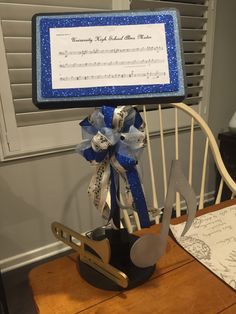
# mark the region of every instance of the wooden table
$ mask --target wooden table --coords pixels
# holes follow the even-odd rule
[[[46,314],[73,314],[82,312],[83,314],[100,313],[106,314],[127,313],[163,313],[167,314],[172,313],[186,313],[190,314],[203,313],[215,313],[231,314],[236,313],[236,294],[234,290],[227,285],[180,247],[174,240],[169,237],[166,253],[158,262],[156,270],[152,277],[144,284],[132,290],[120,292],[114,291],[105,291],[92,287],[81,278],[77,270],[76,263],[77,253],[51,261],[34,268],[29,275],[29,281],[31,286],[36,307],[39,313]],[[209,208],[201,210],[198,214],[203,214],[207,212],[216,210],[236,203],[234,199]],[[155,225],[149,229],[144,229],[138,234],[155,233],[159,232],[159,226]],[[184,218],[180,216],[174,223],[180,222]]]

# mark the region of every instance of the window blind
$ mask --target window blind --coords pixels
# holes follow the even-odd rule
[[[89,113],[89,109],[79,109],[51,110],[39,111],[36,106],[32,103],[32,82],[31,77],[32,73],[31,39],[31,19],[34,14],[39,13],[66,12],[74,12],[100,10],[112,10],[112,1],[108,0],[22,0],[7,0],[9,1],[0,0],[0,18],[2,26],[3,38],[5,47],[5,51],[13,101],[15,109],[17,124],[19,126],[31,125],[80,119]]]
[[[13,101],[15,109],[17,125],[22,126],[42,124],[65,121],[75,120],[79,120],[89,113],[90,109],[77,109],[51,110],[39,111],[32,103],[31,62],[31,18],[35,13],[58,12],[73,12],[99,10],[111,10],[113,1],[107,0],[40,0],[0,0],[0,17],[2,26],[7,62]],[[170,8],[174,7],[179,9],[181,17],[182,33],[185,63],[185,70],[187,78],[187,97],[184,102],[188,104],[195,105],[201,104],[205,75],[205,56],[207,25],[208,6],[209,1],[203,0],[174,0],[170,1],[164,0],[153,1],[143,0],[131,0],[130,9],[147,9]]]
[[[0,0],[0,105],[0,128],[1,132],[0,159],[4,161],[38,155],[74,149],[75,145],[81,140],[81,132],[78,121],[88,114],[89,109],[74,109],[39,111],[32,103],[31,94],[31,18],[34,13],[60,12],[74,12],[100,10],[154,9],[175,7],[180,10],[182,27],[182,33],[184,41],[185,69],[187,74],[188,96],[185,102],[192,105],[207,121],[210,95],[211,72],[213,55],[213,48],[215,17],[215,0],[174,0],[170,1],[164,0],[155,1],[133,0],[36,0]],[[151,121],[150,132],[158,132],[156,117],[150,113]],[[165,127],[168,131],[173,129],[173,125],[169,125],[169,116],[175,113],[171,110],[167,110]],[[189,122],[179,117],[182,127],[189,126]]]
[[[164,0],[151,1],[145,0],[133,0],[131,3],[131,9],[137,10],[146,9],[171,8],[176,8],[180,11],[181,21],[181,30],[183,43],[185,66],[185,71],[187,79],[187,97],[184,102],[191,105],[197,105],[201,103],[203,89],[205,70],[205,56],[207,25],[208,1],[204,0],[174,0],[170,1]]]

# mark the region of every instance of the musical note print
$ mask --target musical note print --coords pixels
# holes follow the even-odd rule
[[[70,81],[89,80],[94,80],[111,79],[124,78],[141,77],[145,77],[148,79],[152,77],[156,77],[157,78],[165,74],[164,72],[160,72],[158,71],[152,72],[136,73],[133,71],[129,73],[113,74],[109,74],[101,75],[103,74],[95,75],[78,76],[74,76],[60,77],[61,82],[62,81]]]
[[[74,55],[82,56],[94,54],[116,54],[120,53],[143,52],[147,52],[154,51],[158,52],[164,49],[162,48],[164,47],[156,46],[146,46],[148,47],[144,47],[138,48],[140,47],[130,48],[122,48],[102,49],[97,49],[87,50],[69,51],[67,50],[63,51],[59,51],[59,56],[63,56],[67,58],[69,56],[76,56]]]
[[[75,63],[70,63],[60,64],[59,67],[62,68],[74,68],[79,67],[77,68],[86,67],[91,67],[110,66],[130,66],[145,65],[149,65],[149,66],[153,64],[163,63],[163,60],[161,59],[146,59],[148,60],[143,59],[141,60],[122,61],[118,61],[100,62],[95,62]]]

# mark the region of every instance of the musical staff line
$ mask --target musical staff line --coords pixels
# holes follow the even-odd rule
[[[89,54],[105,54],[114,53],[112,54],[121,53],[140,52],[155,51],[159,52],[159,51],[163,50],[163,47],[157,46],[146,46],[148,47],[134,48],[125,48],[119,49],[121,48],[105,49],[100,49],[84,50],[74,51],[70,51],[64,50],[66,51],[60,51],[59,54],[60,56],[64,56],[66,57],[74,55],[78,55],[83,56]]]
[[[65,77],[59,77],[60,81],[70,81],[89,80],[93,80],[112,79],[121,79],[139,77],[146,77],[147,79],[152,78],[158,78],[161,76],[167,75],[166,74],[166,72],[161,72],[157,71],[153,72],[133,73],[135,72],[133,71],[129,73],[114,74],[96,75],[75,76]]]
[[[101,62],[95,62],[77,63],[70,63],[60,64],[59,67],[62,68],[72,68],[91,67],[108,66],[112,66],[139,65],[149,65],[153,64],[162,63],[164,62],[163,59],[148,59],[146,60],[144,59],[140,60],[124,61],[119,61]]]

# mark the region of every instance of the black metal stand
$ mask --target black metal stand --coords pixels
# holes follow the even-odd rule
[[[223,132],[225,133],[221,133],[217,136],[220,142],[220,150],[222,158],[224,162],[225,166],[232,178],[232,179],[236,181],[236,134],[234,134],[230,132]],[[232,193],[228,187],[224,184],[223,188],[221,201],[224,201],[230,199]],[[218,191],[218,189],[220,182],[220,177],[219,173],[217,173],[216,186],[216,191]]]
[[[155,270],[155,265],[150,267],[144,268],[140,268],[135,266],[130,259],[130,250],[133,244],[138,238],[137,236],[128,233],[126,229],[112,230],[114,229],[109,229],[105,231],[105,235],[109,240],[111,247],[111,257],[110,264],[127,275],[129,282],[128,287],[125,289],[130,289],[140,285],[149,279]],[[78,258],[78,265],[79,271],[81,275],[87,282],[96,287],[101,289],[108,290],[119,291],[124,289],[105,276],[83,262]]]

